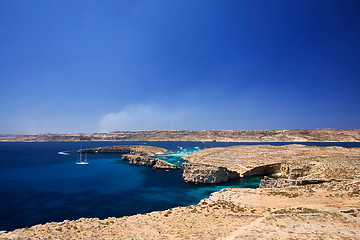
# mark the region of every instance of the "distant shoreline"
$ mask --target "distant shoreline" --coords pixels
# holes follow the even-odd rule
[[[120,131],[108,133],[74,134],[50,134],[28,135],[18,135],[0,134],[0,142],[75,142],[98,141],[168,141],[191,142],[360,142],[360,129],[297,129],[295,130],[203,130],[199,131],[177,130],[128,131]]]
[[[214,141],[196,141],[176,140],[132,140],[134,141],[128,140],[95,140],[75,141],[4,141],[0,140],[0,143],[60,143],[67,142],[71,143],[82,142],[199,142],[210,143]],[[304,141],[300,142],[286,141],[271,141],[266,142],[252,141],[230,141],[232,142],[224,141],[217,141],[215,142],[222,143],[259,143],[263,144],[270,143],[286,143],[293,144],[314,143],[359,143],[360,141]]]

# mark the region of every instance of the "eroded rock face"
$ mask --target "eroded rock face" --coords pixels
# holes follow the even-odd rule
[[[317,184],[325,182],[324,180],[303,180],[283,179],[278,179],[265,176],[260,182],[260,188],[282,188],[286,187],[303,185],[312,184]]]
[[[260,188],[279,188],[292,186],[297,185],[297,181],[296,180],[284,179],[278,179],[266,177],[264,177],[260,182]]]
[[[170,163],[162,160],[160,159],[155,159],[155,164],[151,167],[154,169],[180,169],[180,167]]]
[[[129,161],[130,166],[131,165],[144,166],[151,166],[155,169],[179,169],[179,167],[175,165],[156,158],[145,156],[128,154],[124,154],[123,156],[122,154],[122,160],[125,161]]]
[[[125,161],[129,161],[129,164],[132,165],[149,166],[153,166],[155,163],[155,159],[150,157],[138,155],[125,154],[123,155],[122,156],[122,160]]]
[[[278,172],[281,168],[281,163],[274,163],[276,164],[261,165],[263,166],[256,167],[251,169],[243,174],[243,176],[260,176],[269,175]]]
[[[200,164],[187,163],[183,164],[184,171],[182,176],[184,181],[186,182],[199,183],[219,183],[228,181],[229,179],[238,178],[240,177],[237,173],[229,171],[224,167],[212,166],[213,165]]]
[[[153,146],[133,145],[124,145],[120,146],[99,147],[87,149],[82,149],[76,152],[89,153],[115,153],[130,154],[135,155],[150,156],[161,153],[165,153],[167,150],[163,148],[153,147]]]

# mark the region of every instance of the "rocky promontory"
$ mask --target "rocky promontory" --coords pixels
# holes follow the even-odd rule
[[[325,181],[332,178],[341,179],[352,179],[359,178],[360,174],[360,149],[356,148],[328,147],[320,147],[291,144],[292,145],[279,146],[263,145],[249,146],[243,145],[230,147],[205,149],[186,155],[183,159],[189,162],[184,165],[183,179],[188,182],[201,183],[212,183],[225,182],[232,179],[244,176],[259,176],[270,175],[277,178],[300,181],[309,180],[315,181],[320,180]],[[287,181],[291,184],[296,184],[294,182]]]
[[[130,165],[145,166],[150,166],[155,169],[162,169],[166,170],[175,169],[179,169],[180,167],[157,158],[153,156],[157,154],[162,154],[168,151],[164,148],[152,147],[154,146],[132,145],[126,145],[124,146],[117,146],[101,147],[86,149],[82,149],[77,152],[86,153],[122,153],[122,161],[128,161]]]
[[[218,183],[225,182],[232,179],[239,178],[240,176],[235,172],[230,171],[226,168],[225,167],[217,166],[206,164],[188,163],[184,163],[183,165],[184,171],[183,175],[183,179],[185,182],[200,183]]]
[[[130,166],[131,165],[144,166],[150,166],[155,169],[180,169],[180,167],[160,159],[146,156],[139,155],[126,154],[122,155],[122,160],[125,161],[129,161]]]
[[[135,145],[123,145],[121,146],[117,146],[99,147],[87,149],[79,149],[78,153],[82,152],[83,153],[112,153],[131,154],[135,154],[145,156],[152,156],[157,154],[161,154],[167,152],[167,150],[163,148],[155,147],[151,146]]]

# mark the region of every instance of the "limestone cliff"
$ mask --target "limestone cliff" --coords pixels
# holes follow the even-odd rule
[[[185,182],[202,183],[219,183],[228,181],[229,179],[238,178],[240,176],[236,173],[229,171],[224,167],[202,164],[186,163],[182,165],[184,169],[183,175],[182,177]]]
[[[329,181],[331,181],[331,179],[329,180],[323,180],[319,179],[315,180],[295,180],[291,179],[273,178],[265,176],[260,182],[260,188],[281,188],[293,186],[307,185],[310,184],[317,184]]]
[[[222,148],[214,148],[201,150],[187,155],[183,159],[188,161],[188,165],[184,165],[183,179],[188,182],[205,183],[213,183],[222,182],[242,176],[255,176],[274,175],[283,179],[296,180],[318,180],[331,178],[344,179],[355,179],[360,178],[360,148],[354,148],[349,149],[340,147],[321,147],[307,146],[296,144],[280,146],[261,145],[253,146],[237,146]],[[295,182],[288,181],[287,185]],[[284,183],[277,183],[281,185]]]
[[[156,158],[155,160],[155,164],[151,167],[154,169],[166,169],[164,170],[173,169],[180,169],[180,167],[170,163],[163,160],[159,159]]]
[[[158,154],[165,153],[167,150],[163,148],[155,147],[151,146],[135,145],[124,145],[120,146],[115,146],[101,147],[86,149],[82,149],[77,152],[88,153],[112,153],[131,154],[135,154],[145,156],[150,156]]]
[[[122,160],[125,161],[129,161],[130,166],[131,165],[146,166],[150,166],[154,168],[155,169],[177,169],[181,168],[175,165],[156,158],[145,156],[128,154],[124,154],[123,156],[122,154]]]
[[[138,155],[125,154],[121,156],[123,161],[128,161],[130,165],[134,165],[149,166],[153,166],[155,163],[155,159],[150,157]]]

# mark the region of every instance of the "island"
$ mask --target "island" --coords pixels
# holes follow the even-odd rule
[[[215,192],[195,205],[178,207],[166,210],[117,218],[100,219],[96,218],[82,218],[72,221],[54,222],[0,233],[0,239],[155,239],[296,239],[359,239],[360,225],[360,148],[324,147],[313,147],[296,144],[281,146],[260,145],[204,149],[183,157],[187,162],[184,166],[183,180],[204,185],[228,181],[235,178],[251,176],[264,176],[259,188],[254,189],[242,188],[230,188]]]
[[[150,166],[154,169],[162,169],[166,170],[175,169],[179,169],[180,167],[160,159],[155,157],[156,154],[162,154],[168,151],[163,148],[155,147],[151,146],[135,145],[126,145],[122,146],[115,146],[101,147],[86,149],[81,149],[76,152],[81,153],[88,153],[92,154],[103,153],[118,153],[122,154],[122,161],[128,161],[130,165],[146,166]]]

